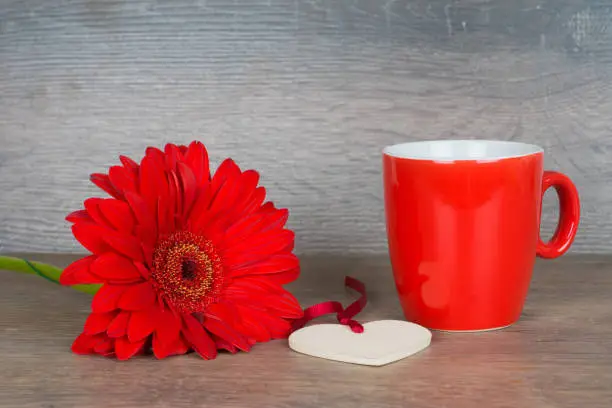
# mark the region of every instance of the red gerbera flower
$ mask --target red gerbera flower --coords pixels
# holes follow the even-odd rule
[[[83,332],[72,345],[73,352],[84,354],[113,355],[122,360],[151,349],[158,359],[194,350],[206,359],[215,358],[218,349],[248,351],[254,343],[289,335],[291,320],[302,316],[302,310],[297,300],[281,286],[295,280],[299,273],[299,261],[293,253],[294,233],[284,228],[288,215],[287,209],[276,209],[271,201],[264,203],[265,189],[257,186],[260,176],[253,170],[243,171],[230,159],[224,160],[211,179],[207,150],[200,142],[192,142],[189,147],[167,144],[164,152],[150,146],[140,164],[121,155],[121,165],[111,167],[108,174],[92,174],[91,181],[114,198],[88,198],[83,209],[68,215],[75,238],[92,254],[71,264],[61,275],[61,283],[65,285],[103,283],[92,302],[92,312],[85,323]]]

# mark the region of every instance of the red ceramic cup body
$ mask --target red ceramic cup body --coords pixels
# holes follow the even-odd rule
[[[522,311],[530,283],[536,255],[548,258],[560,256],[569,248],[575,236],[579,219],[579,200],[575,185],[561,173],[543,172],[543,151],[538,146],[511,142],[475,140],[452,140],[408,143],[386,147],[383,153],[383,169],[386,221],[389,252],[396,286],[406,319],[431,329],[458,331],[489,330],[508,326],[518,320]],[[542,195],[548,187],[554,187],[559,194],[561,207],[560,224],[551,241],[545,243],[540,240],[539,233]]]

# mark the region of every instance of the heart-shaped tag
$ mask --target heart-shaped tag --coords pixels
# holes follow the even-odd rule
[[[322,324],[305,327],[293,332],[289,337],[289,347],[299,353],[321,358],[349,363],[376,366],[382,366],[402,359],[421,351],[430,345],[432,335],[429,330],[419,325],[405,321],[393,320],[381,320],[367,323],[363,325],[364,333],[354,333],[348,326],[339,324]]]

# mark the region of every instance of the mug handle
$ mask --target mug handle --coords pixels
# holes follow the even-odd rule
[[[546,243],[542,241],[541,236],[538,237],[537,256],[550,259],[559,257],[567,251],[573,242],[576,235],[580,216],[580,202],[578,192],[574,184],[568,177],[561,173],[552,171],[544,171],[542,182],[542,198],[548,188],[554,187],[559,197],[560,209],[559,223],[553,236],[550,241]]]

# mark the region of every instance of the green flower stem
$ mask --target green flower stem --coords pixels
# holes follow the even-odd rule
[[[6,256],[0,256],[0,270],[8,270],[21,273],[34,274],[54,283],[59,284],[59,279],[62,272],[62,269],[41,262],[29,261],[24,259]],[[75,285],[70,287],[79,291],[91,294],[95,294],[102,285]]]

